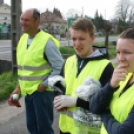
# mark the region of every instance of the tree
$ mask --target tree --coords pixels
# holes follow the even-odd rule
[[[66,14],[66,17],[69,18],[73,18],[82,16],[82,12],[79,11],[75,9],[72,8],[68,10]]]
[[[105,21],[104,29],[105,31],[105,46],[108,54],[108,49],[109,35],[110,30],[111,32],[112,27],[111,23],[109,21]],[[108,58],[109,58],[109,57],[108,56]]]
[[[92,23],[93,22],[95,26],[97,31],[102,30],[100,29],[104,29],[104,21],[105,21],[100,13],[100,16],[97,9],[95,13],[94,19],[92,19]]]
[[[116,18],[126,22],[132,22],[134,19],[134,2],[131,0],[120,0],[117,5],[116,10],[115,14],[116,12]]]
[[[119,33],[120,33],[126,29],[129,25],[128,23],[120,19],[119,18],[118,25],[118,29]]]
[[[59,10],[56,8],[53,9],[53,14],[54,14],[59,17],[62,18],[63,18],[61,14],[60,10]]]
[[[131,7],[128,17],[128,22],[131,26],[132,25],[134,24],[134,4],[131,5],[132,9]]]
[[[97,32],[99,29],[99,17],[98,10],[96,10],[95,15],[93,21],[93,22],[96,27]]]

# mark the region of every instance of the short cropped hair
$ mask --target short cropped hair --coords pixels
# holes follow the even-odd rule
[[[40,12],[36,9],[34,9],[33,12],[33,17],[36,21],[36,19],[40,19]]]
[[[95,26],[94,25],[89,19],[85,18],[79,18],[73,22],[70,28],[71,29],[77,30],[81,30],[85,32],[87,32],[91,35],[89,36],[94,36],[95,30]]]
[[[134,39],[134,27],[130,27],[132,28],[128,28],[122,32],[119,36],[119,38],[126,39]]]

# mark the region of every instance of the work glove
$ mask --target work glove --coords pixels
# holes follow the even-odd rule
[[[73,96],[64,95],[60,95],[54,98],[54,106],[56,110],[59,110],[65,107],[65,108],[77,106],[76,105],[77,98],[71,97]]]
[[[11,106],[21,107],[19,100],[20,96],[17,94],[13,94],[8,100],[8,105]]]
[[[56,76],[52,76],[48,78],[48,87],[53,89],[55,91],[59,93],[60,94],[64,94],[65,92],[65,81],[63,77],[59,75],[54,75]]]

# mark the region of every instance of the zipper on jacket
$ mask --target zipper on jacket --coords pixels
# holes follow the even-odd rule
[[[82,60],[79,67],[80,69],[82,67],[84,60]]]

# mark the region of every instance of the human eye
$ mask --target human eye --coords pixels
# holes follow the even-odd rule
[[[127,54],[131,54],[131,52],[126,50],[124,53]]]
[[[120,51],[116,51],[116,54],[120,54]]]
[[[75,39],[77,38],[72,38],[73,41],[77,40]]]
[[[82,37],[79,38],[81,41],[84,40],[86,39]]]

